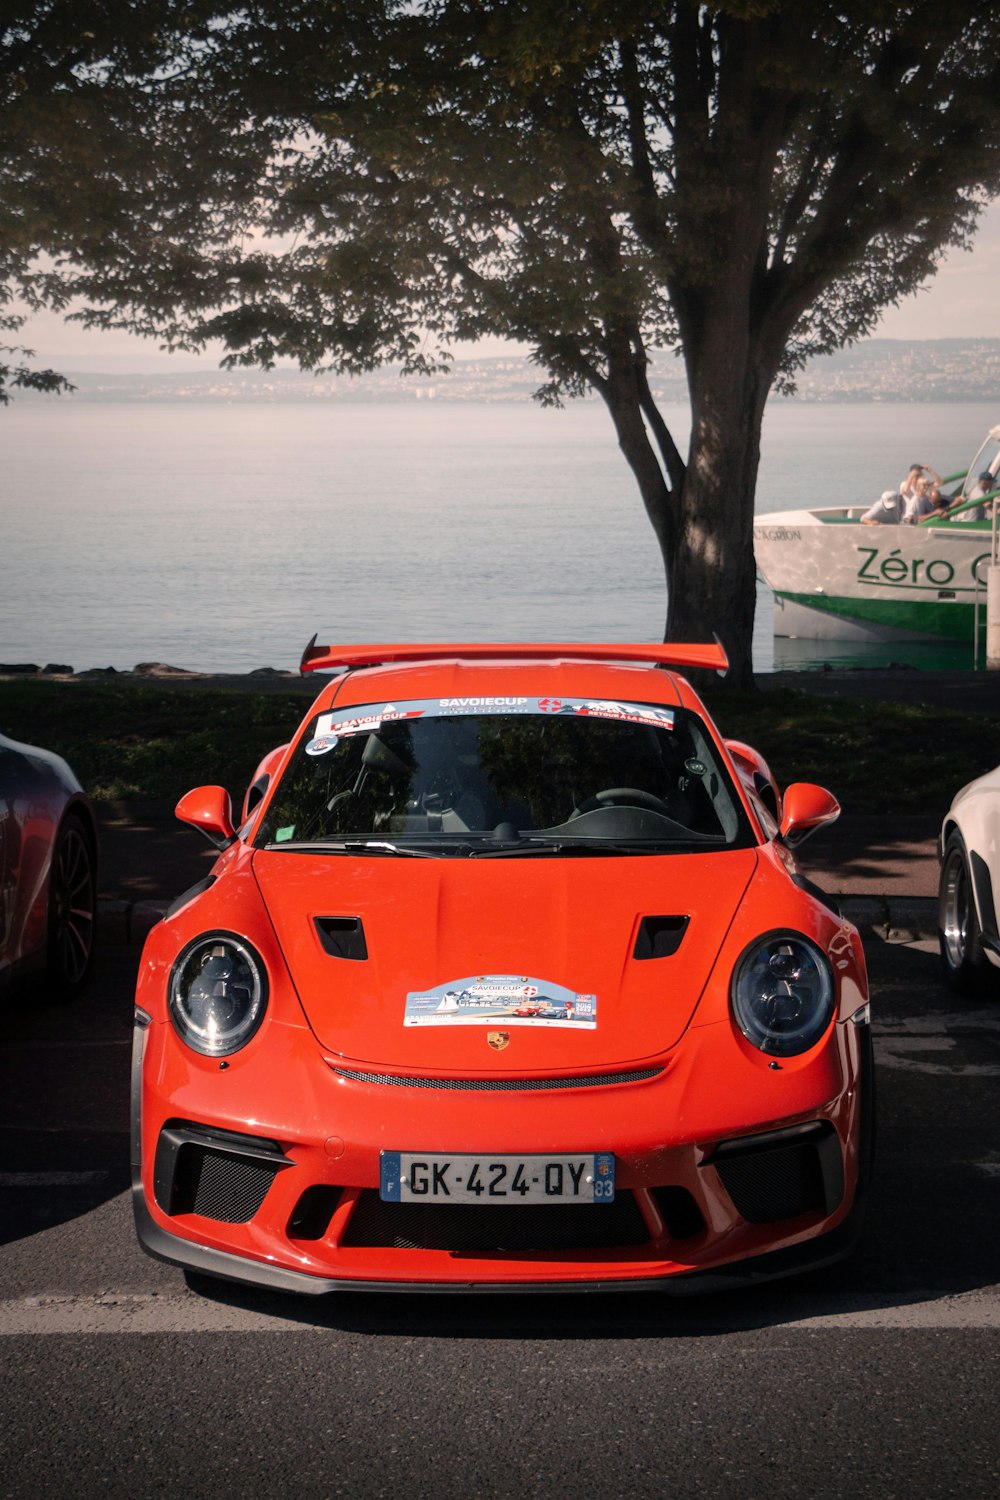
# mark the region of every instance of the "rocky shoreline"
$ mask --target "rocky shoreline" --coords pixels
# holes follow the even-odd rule
[[[104,681],[117,684],[224,686],[260,691],[273,690],[291,691],[308,690],[314,694],[318,690],[317,683],[295,671],[266,666],[239,673],[225,673],[200,671],[177,667],[161,662],[143,662],[128,670],[112,667],[97,667],[78,671],[66,664],[0,663],[0,680],[28,681],[35,680],[63,683]]]
[[[79,677],[84,678],[145,676],[151,678],[195,678],[224,675],[259,677],[297,677],[298,673],[269,667],[255,668],[244,674],[228,674],[210,673],[177,667],[161,662],[145,662],[138,664],[129,671],[110,666],[102,668],[96,667],[76,672],[71,665],[52,663],[41,666],[35,663],[0,663],[0,677],[11,676]]]

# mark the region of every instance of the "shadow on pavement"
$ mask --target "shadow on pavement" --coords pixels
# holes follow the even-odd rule
[[[40,999],[38,983],[26,979],[4,994],[0,1007],[4,1041],[0,1053],[0,1243],[9,1243],[79,1217],[121,1193],[129,1184],[128,1087],[134,981],[139,951],[99,944],[89,985],[73,1004]]]

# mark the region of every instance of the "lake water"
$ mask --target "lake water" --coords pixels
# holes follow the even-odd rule
[[[0,413],[0,661],[128,669],[145,660],[219,673],[294,666],[314,632],[323,642],[407,639],[653,641],[662,638],[665,595],[658,550],[602,404],[576,403],[561,412],[523,405],[461,405],[423,400],[396,404],[102,404],[57,400],[16,402]],[[985,405],[825,405],[775,401],[766,418],[757,506],[760,511],[873,499],[918,459],[947,474],[969,464],[1000,409]],[[816,641],[775,643],[766,596],[761,602],[753,650],[758,671],[844,660]],[[927,649],[892,646],[865,659],[928,662]],[[667,410],[683,449],[687,414]],[[961,658],[932,665],[972,666]]]

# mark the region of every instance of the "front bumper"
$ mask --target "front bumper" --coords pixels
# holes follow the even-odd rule
[[[488,1291],[656,1289],[684,1293],[747,1285],[828,1264],[848,1253],[858,1233],[871,1146],[871,1052],[868,1028],[841,1022],[816,1053],[771,1072],[766,1059],[735,1046],[728,1026],[693,1028],[676,1055],[650,1078],[589,1089],[466,1095],[356,1081],[319,1054],[308,1031],[286,1027],[285,1092],[274,1089],[273,1050],[258,1049],[224,1074],[185,1053],[166,1023],[150,1025],[145,1016],[136,1029],[133,1069],[133,1186],[137,1232],[143,1248],[154,1257],[204,1274],[283,1290],[319,1294],[337,1290]],[[523,1210],[508,1209],[492,1243],[483,1208],[457,1210],[381,1204],[378,1195],[380,1149],[437,1150],[460,1140],[455,1149],[514,1155],[528,1151],[613,1150],[620,1203],[612,1220],[606,1206],[566,1210],[577,1217],[532,1230]]]

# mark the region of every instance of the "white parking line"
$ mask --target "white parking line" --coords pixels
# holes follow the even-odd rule
[[[0,1303],[0,1336],[94,1334],[291,1333],[316,1332],[327,1338],[338,1331],[336,1301],[315,1303],[315,1323],[212,1302],[190,1293],[173,1295],[105,1293],[91,1296],[41,1295]],[[904,1302],[885,1297],[832,1300],[823,1308],[821,1298],[785,1298],[774,1314],[775,1325],[791,1329],[873,1330],[1000,1329],[1000,1287],[991,1287],[944,1297],[929,1291]],[[743,1325],[759,1326],[752,1304],[742,1303],[734,1318],[732,1304],[695,1302],[686,1305],[671,1303],[668,1311],[660,1305],[659,1318],[664,1336],[671,1335],[671,1322],[683,1323],[684,1334],[721,1327],[731,1331]],[[296,1303],[289,1298],[290,1314]]]
[[[232,1308],[183,1293],[175,1295],[105,1293],[89,1296],[40,1295],[0,1303],[0,1335],[49,1334],[164,1334],[210,1332],[271,1332],[276,1333],[313,1331],[313,1324],[299,1323],[237,1307]]]

